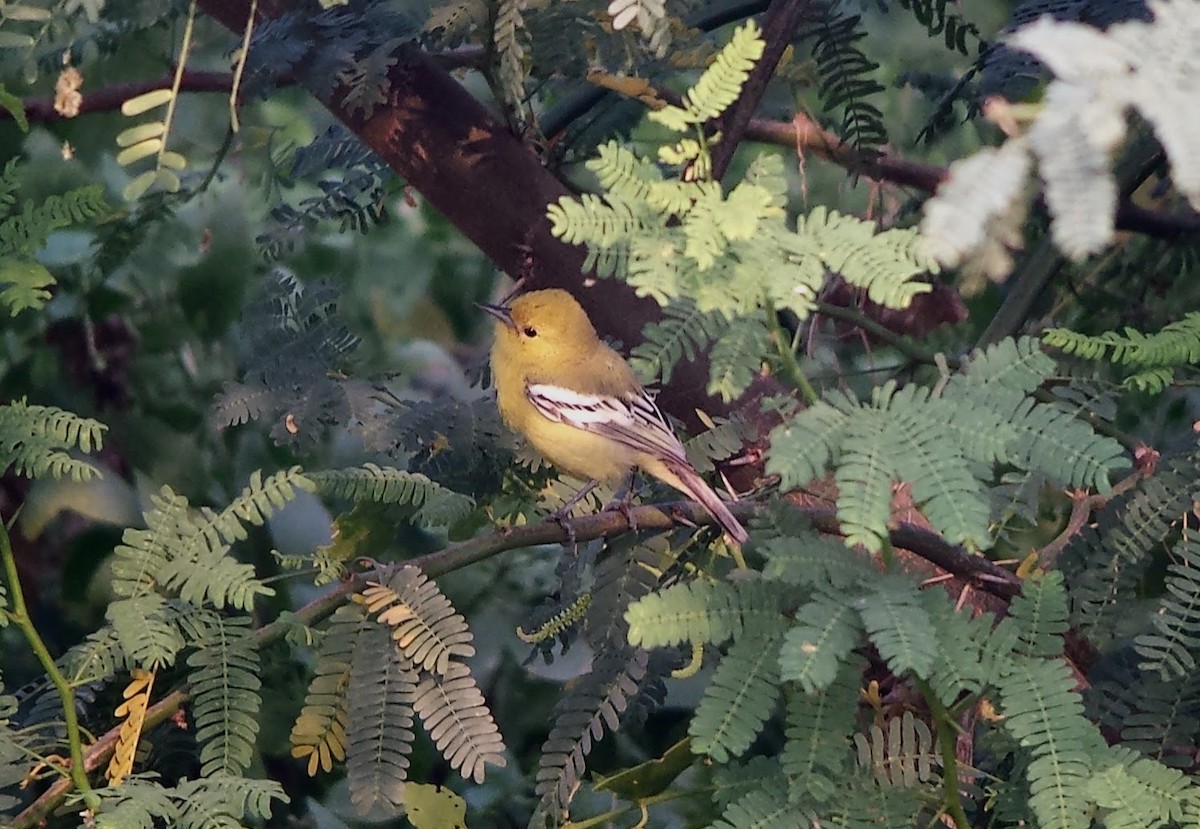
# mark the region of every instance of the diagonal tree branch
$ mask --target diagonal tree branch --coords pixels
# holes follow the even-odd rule
[[[866,177],[933,193],[949,175],[948,168],[911,161],[891,153],[863,154],[841,141],[837,135],[822,128],[806,115],[798,113],[791,122],[751,119],[744,134],[747,139],[791,147],[800,152],[809,151],[826,160]],[[1144,208],[1125,198],[1119,203],[1116,218],[1116,228],[1168,240],[1174,240],[1200,232],[1200,214],[1193,211],[1165,213]]]
[[[811,0],[772,0],[763,21],[764,51],[743,87],[737,101],[719,119],[719,128],[723,138],[712,150],[713,179],[719,181],[723,179],[751,118],[757,109],[781,58],[808,10]]]

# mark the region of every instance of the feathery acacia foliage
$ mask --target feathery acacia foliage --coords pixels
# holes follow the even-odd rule
[[[891,383],[875,388],[869,405],[836,391],[775,430],[768,470],[780,476],[785,489],[802,485],[821,474],[831,461],[839,488],[837,516],[847,530],[847,542],[878,550],[886,534],[894,481],[910,482],[914,499],[935,528],[953,542],[980,548],[989,545],[989,503],[984,486],[993,482],[993,465],[1003,462],[1070,486],[1110,488],[1110,474],[1128,466],[1119,443],[1099,436],[1061,407],[1038,401],[1030,395],[1055,367],[1032,338],[1003,342],[976,356],[963,371],[931,390],[912,385],[897,390]]]
[[[1181,195],[1195,207],[1200,203],[1200,169],[1195,116],[1186,101],[1199,76],[1193,60],[1195,38],[1200,31],[1200,12],[1187,0],[1160,0],[1148,4],[1154,19],[1123,21],[1103,32],[1081,23],[1044,17],[1010,34],[1007,45],[1032,54],[1056,75],[1046,90],[1038,116],[999,150],[988,150],[952,165],[949,182],[927,206],[921,234],[929,240],[929,252],[949,267],[974,257],[996,276],[1007,275],[1013,262],[999,248],[1013,245],[1012,232],[1023,216],[1021,201],[1032,159],[1036,158],[1052,220],[1050,233],[1061,252],[1076,260],[1100,251],[1112,241],[1119,186],[1109,171],[1111,155],[1126,135],[1126,112],[1132,108],[1152,127],[1172,166],[1172,177]]]
[[[758,372],[768,330],[756,319],[783,309],[807,319],[830,272],[867,291],[870,300],[895,308],[904,308],[931,287],[917,278],[936,267],[918,248],[916,233],[894,229],[878,235],[873,224],[820,207],[798,220],[794,231],[787,227],[784,206],[787,184],[777,157],[762,154],[753,160],[742,181],[725,194],[719,182],[707,180],[708,150],[702,143],[686,138],[659,158],[684,170],[682,180],[669,180],[656,165],[615,144],[606,145],[589,165],[605,189],[604,196],[585,194],[580,200],[564,197],[548,208],[552,232],[564,241],[588,247],[586,267],[604,276],[620,275],[642,294],[666,305],[690,301],[697,312],[730,322],[718,332],[699,329],[689,342],[679,339],[678,324],[651,330],[641,356],[652,356],[663,375],[695,342],[716,339],[709,389],[728,400],[739,396]],[[762,39],[753,24],[741,27],[686,96],[682,107],[666,106],[649,117],[676,133],[721,114],[736,98],[737,91],[762,49]],[[834,84],[828,92],[858,126],[865,142],[880,138],[850,113],[858,111],[857,94],[868,89]],[[657,355],[653,350],[655,342],[664,345]]]
[[[0,173],[0,307],[6,309],[9,316],[14,316],[27,309],[41,309],[50,299],[55,280],[50,271],[34,257],[54,231],[75,225],[85,224],[101,216],[108,209],[100,186],[91,185],[71,190],[61,195],[50,195],[39,203],[29,199],[24,200],[18,208],[16,195],[20,184],[22,166],[18,158],[12,157]]]

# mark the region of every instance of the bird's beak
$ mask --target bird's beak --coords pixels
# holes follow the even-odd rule
[[[482,303],[476,303],[477,307],[493,316],[509,328],[515,331],[517,326],[513,319],[509,308],[502,305],[497,305]]]

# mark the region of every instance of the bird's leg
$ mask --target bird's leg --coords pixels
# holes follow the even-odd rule
[[[605,511],[619,511],[627,522],[631,532],[636,532],[638,528],[636,520],[633,515],[631,505],[633,498],[636,493],[636,471],[631,470],[615,493],[616,497],[604,507]]]
[[[591,480],[582,487],[560,507],[550,514],[546,519],[557,523],[567,535],[572,549],[577,546],[576,538],[573,526],[570,522],[570,514],[574,507],[592,492],[599,484],[599,480]]]

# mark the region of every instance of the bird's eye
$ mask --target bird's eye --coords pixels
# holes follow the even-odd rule
[[[537,336],[537,330],[532,327],[525,327],[522,332],[528,337],[533,338]]]

